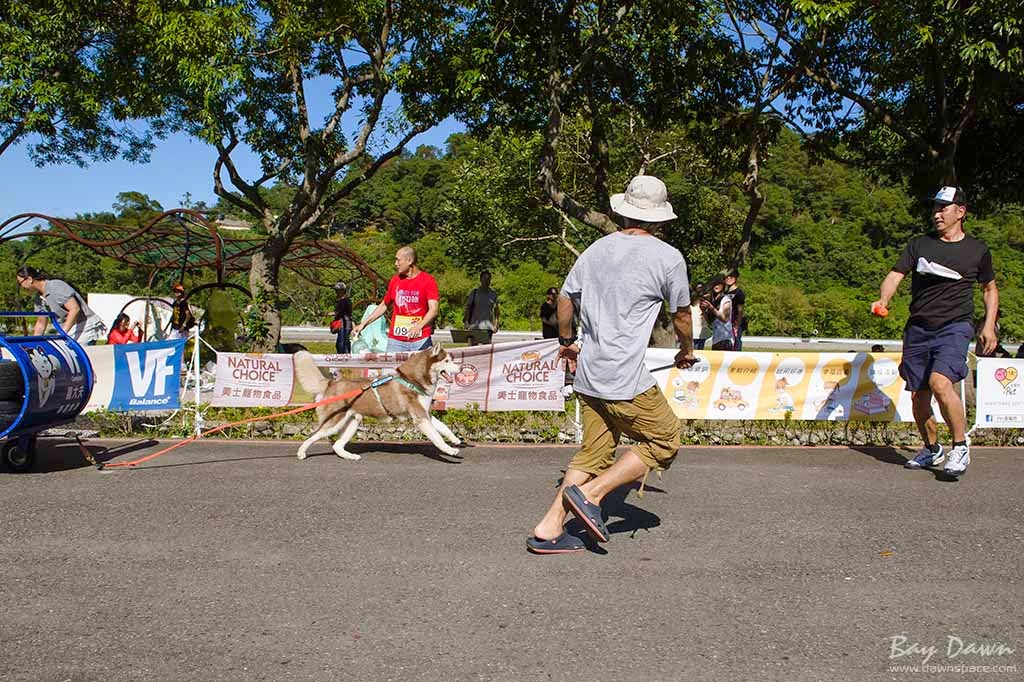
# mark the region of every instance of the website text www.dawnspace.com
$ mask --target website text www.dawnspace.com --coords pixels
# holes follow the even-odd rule
[[[940,673],[961,674],[992,674],[996,673],[1011,674],[1017,674],[1017,665],[981,665],[961,663],[959,664],[911,664],[889,665],[889,673],[932,674]]]
[[[889,662],[888,669],[890,673],[925,674],[1017,674],[1018,664],[1006,659],[1015,655],[1015,648],[1000,641],[977,641],[947,634],[945,645],[923,642],[912,639],[905,634],[889,637]]]

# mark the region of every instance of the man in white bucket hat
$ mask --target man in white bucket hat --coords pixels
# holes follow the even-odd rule
[[[610,491],[645,478],[650,470],[667,470],[679,451],[680,423],[643,361],[654,323],[665,301],[669,304],[680,349],[675,358],[676,367],[685,368],[694,364],[688,276],[685,260],[678,250],[654,236],[662,224],[676,219],[663,182],[652,176],[633,177],[625,193],[612,196],[610,203],[621,229],[594,242],[577,260],[561,288],[557,308],[562,356],[577,364],[574,389],[580,400],[584,434],[582,446],[570,463],[553,503],[527,540],[527,550],[537,554],[570,553],[586,548],[582,540],[565,532],[564,523],[570,510],[597,542],[609,540],[599,503]],[[616,460],[615,453],[621,434],[627,435],[634,443]],[[580,337],[570,336],[574,307],[579,309],[581,322]]]

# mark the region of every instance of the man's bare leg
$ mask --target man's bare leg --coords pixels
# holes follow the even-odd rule
[[[566,472],[562,484],[558,489],[551,505],[541,521],[535,526],[533,533],[535,537],[545,540],[551,540],[560,536],[564,531],[564,524],[568,512],[563,503],[562,493],[565,488],[572,485],[583,485],[593,476],[589,473],[569,468]]]
[[[966,441],[966,418],[960,397],[949,378],[934,371],[929,380],[931,391],[935,396],[944,419],[952,435],[953,443]]]
[[[589,501],[597,506],[607,494],[620,487],[641,479],[649,470],[648,465],[631,449],[627,449],[610,467],[601,474],[579,487]]]
[[[913,414],[917,427],[925,445],[934,445],[937,441],[937,423],[931,405],[931,400],[932,394],[931,390],[922,390],[913,392],[912,397],[912,402]]]

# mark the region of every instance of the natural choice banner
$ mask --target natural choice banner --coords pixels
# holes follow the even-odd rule
[[[434,409],[465,408],[471,405],[482,411],[528,410],[533,411],[564,411],[564,399],[561,393],[565,378],[563,363],[557,360],[559,344],[554,340],[518,342],[448,349],[460,368],[451,384],[441,381],[434,396]],[[329,370],[344,368],[360,368],[366,370],[367,376],[375,376],[392,372],[409,354],[368,353],[363,355],[313,355],[319,367]]]
[[[292,356],[288,354],[248,353],[217,353],[215,383],[210,405],[221,407],[241,407],[260,406],[279,407],[289,404],[292,394],[294,379]]]

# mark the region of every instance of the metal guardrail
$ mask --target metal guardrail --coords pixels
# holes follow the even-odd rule
[[[281,329],[281,342],[286,343],[319,342],[333,343],[335,335],[326,327],[286,326]],[[543,335],[539,332],[533,332],[501,331],[494,334],[493,339],[494,343],[540,339]],[[443,343],[452,343],[450,329],[439,329],[434,331],[434,338]]]
[[[888,352],[902,351],[902,341],[898,339],[816,338],[782,337],[768,336],[748,336],[743,339],[744,348],[748,350],[827,352],[870,351],[873,346],[880,345]],[[318,342],[333,342],[334,336],[327,327],[290,326],[282,328],[281,341],[287,343]],[[542,338],[540,331],[499,331],[492,336],[495,343],[533,340]],[[451,343],[450,329],[438,329],[433,336],[442,343]],[[1012,354],[1016,352],[1018,344],[1012,344],[1003,346]]]

